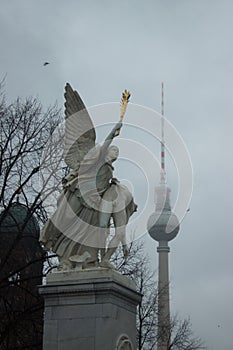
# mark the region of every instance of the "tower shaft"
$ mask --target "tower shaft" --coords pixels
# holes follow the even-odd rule
[[[170,249],[167,241],[160,241],[157,250],[159,258],[158,265],[158,337],[157,350],[167,350],[169,345],[170,335],[170,320],[169,285],[169,263],[168,256]]]

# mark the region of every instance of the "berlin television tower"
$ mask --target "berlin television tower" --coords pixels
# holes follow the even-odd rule
[[[160,183],[155,189],[155,212],[148,218],[148,231],[151,237],[158,242],[157,252],[159,256],[158,263],[158,333],[157,350],[167,350],[169,346],[171,326],[170,321],[170,311],[169,288],[169,271],[168,254],[170,251],[168,244],[169,241],[175,238],[179,231],[179,221],[175,214],[171,211],[170,198],[170,189],[166,184],[165,159],[165,149],[164,126],[164,86],[162,82],[161,122],[161,168]]]

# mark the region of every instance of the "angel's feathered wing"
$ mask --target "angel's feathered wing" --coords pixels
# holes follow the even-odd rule
[[[88,152],[91,149],[95,146],[96,133],[91,119],[81,98],[77,92],[73,90],[71,86],[67,83],[65,87],[65,134],[64,155],[64,159],[69,168],[74,169],[76,168],[78,164]]]

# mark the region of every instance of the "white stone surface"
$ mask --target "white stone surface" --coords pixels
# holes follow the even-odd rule
[[[134,281],[128,277],[121,274],[116,270],[101,268],[93,268],[91,269],[80,270],[58,271],[54,271],[48,274],[46,278],[46,284],[56,283],[58,282],[62,283],[70,281],[71,282],[76,282],[86,280],[91,280],[102,279],[111,281],[112,280],[134,290],[136,289]]]
[[[110,269],[97,268],[88,270],[50,273],[47,277],[47,284],[40,287],[40,292],[43,296],[45,301],[44,333],[43,350],[115,350],[118,342],[122,334],[127,334],[128,344],[133,344],[131,349],[136,349],[136,309],[141,298],[140,294],[136,292],[134,283],[129,277],[123,276],[118,272]]]

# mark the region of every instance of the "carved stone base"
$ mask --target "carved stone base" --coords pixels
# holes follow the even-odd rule
[[[130,278],[123,276],[118,272],[113,270],[101,268],[98,268],[89,270],[51,273],[47,276],[45,285],[39,287],[39,291],[43,295],[45,302],[44,341],[43,350],[130,350],[136,349],[136,308],[141,299],[141,295],[136,292],[134,283]]]

